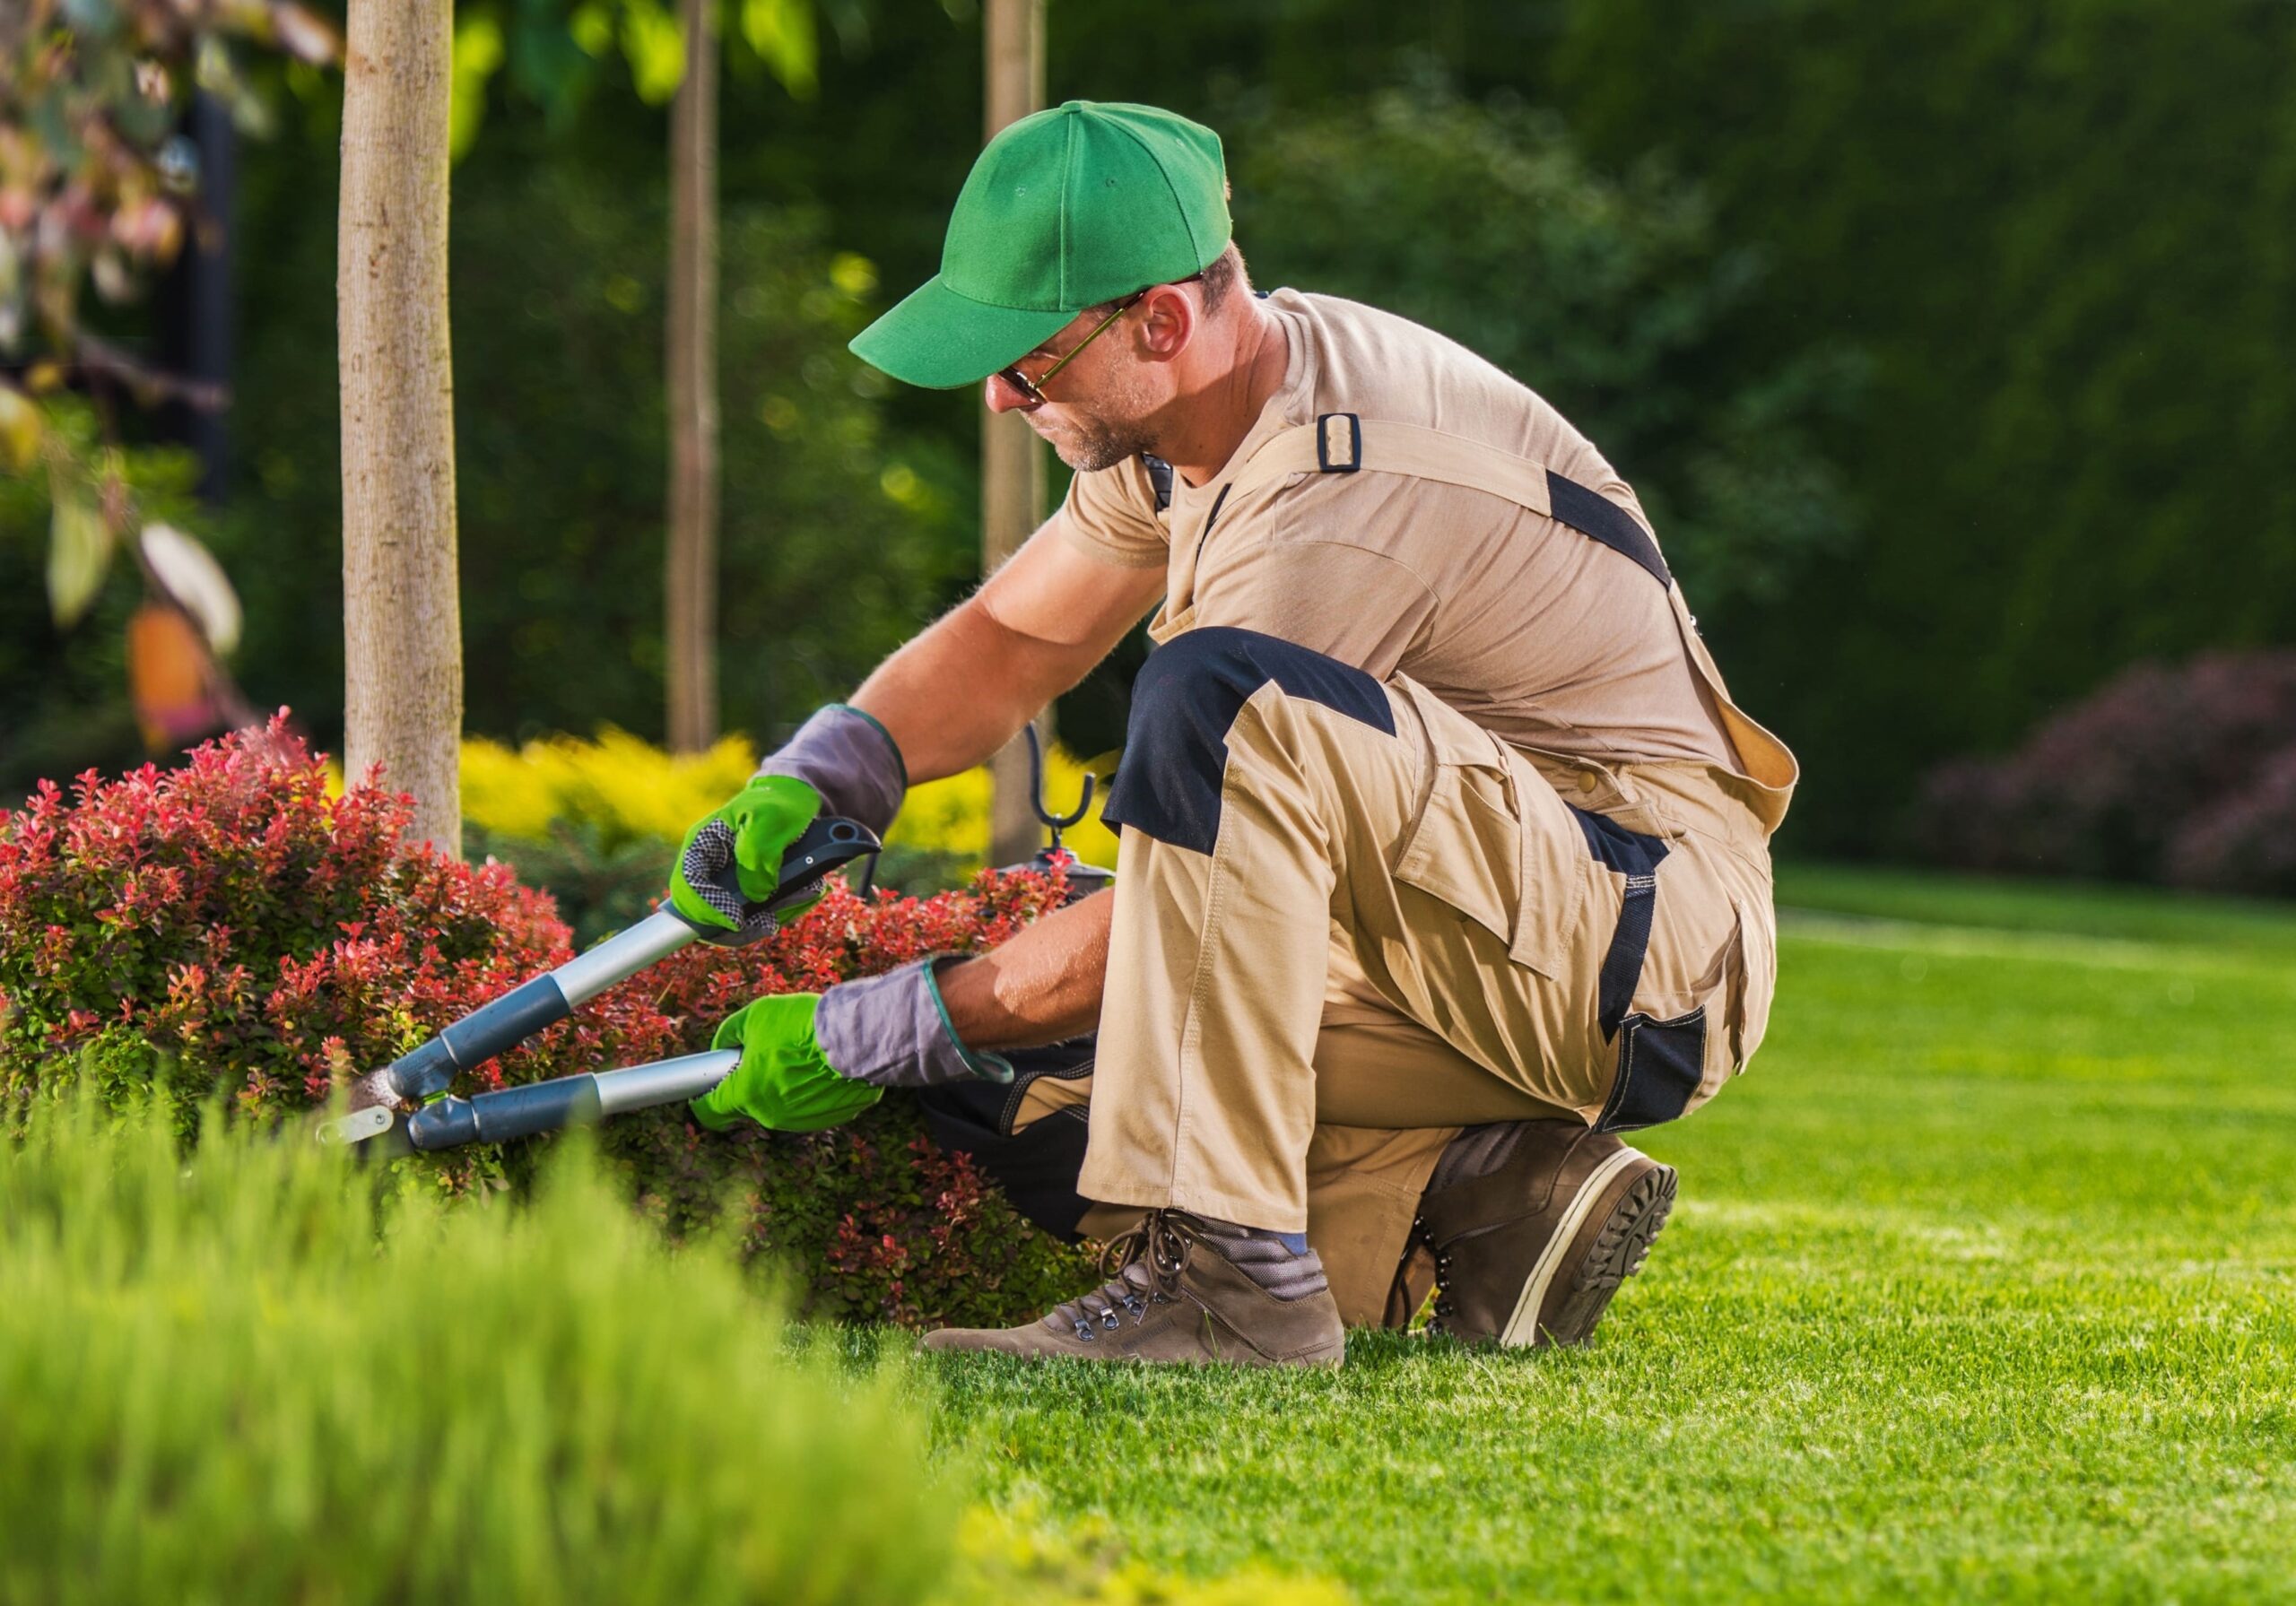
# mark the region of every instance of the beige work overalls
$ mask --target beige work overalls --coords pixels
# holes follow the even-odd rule
[[[1569,525],[1631,559],[1617,583],[1665,585],[1685,652],[1739,755],[1744,772],[1691,762],[1617,764],[1507,746],[1401,673],[1382,681],[1253,631],[1194,628],[1191,570],[1182,567],[1158,619],[1110,816],[1125,827],[1097,1060],[1091,1077],[1031,1085],[1017,1124],[1088,1099],[1091,1138],[1078,1190],[1099,1205],[1083,1225],[1096,1234],[1160,1206],[1310,1237],[1349,1322],[1381,1320],[1423,1185],[1444,1145],[1466,1123],[1562,1116],[1620,1132],[1681,1116],[1743,1070],[1765,1030],[1776,972],[1768,838],[1783,818],[1798,770],[1786,747],[1735,706],[1652,538],[1622,508],[1524,457],[1431,428],[1329,414],[1269,438],[1238,473],[1230,495],[1306,472],[1406,473],[1487,491]]]

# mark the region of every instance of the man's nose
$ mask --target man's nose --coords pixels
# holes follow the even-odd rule
[[[996,413],[1015,410],[1024,410],[1033,404],[1025,395],[999,373],[991,375],[984,383],[984,402],[990,412]]]

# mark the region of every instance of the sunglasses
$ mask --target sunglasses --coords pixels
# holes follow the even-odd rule
[[[1048,400],[1041,387],[1093,342],[1098,336],[1141,300],[1154,286],[1148,286],[1123,299],[1067,352],[1058,358],[1034,381],[1021,371],[1018,361],[997,371],[996,376],[1023,398],[1024,404],[1032,406],[1041,404]],[[1201,272],[1170,282],[1177,284],[1200,281],[1204,276]]]

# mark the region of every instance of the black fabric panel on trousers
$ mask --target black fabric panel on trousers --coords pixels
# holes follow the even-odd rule
[[[1660,1022],[1640,1013],[1622,1022],[1619,1072],[1596,1128],[1605,1132],[1628,1131],[1669,1122],[1682,1116],[1702,1079],[1707,1020],[1702,1006],[1675,1019]]]
[[[1647,956],[1655,912],[1656,876],[1631,875],[1627,878],[1620,916],[1599,973],[1598,994],[1598,1018],[1605,1043],[1615,1038],[1636,990]]]
[[[1271,681],[1290,696],[1325,706],[1393,736],[1394,716],[1383,686],[1365,672],[1270,635],[1229,627],[1205,627],[1184,633],[1152,653],[1135,681],[1124,758],[1102,816],[1108,824],[1133,827],[1163,842],[1211,855],[1219,834],[1228,733],[1244,704]]]
[[[1015,1134],[1010,1126],[1026,1083],[1046,1075],[1071,1077],[1090,1072],[1097,1040],[1089,1036],[1046,1046],[1009,1052],[1016,1073],[1012,1085],[961,1081],[919,1089],[916,1097],[935,1143],[946,1152],[968,1154],[1022,1214],[1035,1224],[1071,1242],[1078,1238],[1077,1225],[1090,1204],[1076,1190],[1089,1136],[1082,1107],[1041,1118]]]
[[[1549,470],[1547,478],[1552,517],[1631,560],[1656,577],[1662,586],[1672,586],[1671,576],[1653,538],[1630,514],[1603,495]]]
[[[1661,838],[1631,830],[1601,814],[1567,805],[1577,820],[1587,841],[1590,855],[1608,867],[1631,876],[1652,874],[1669,851],[1668,844]]]
[[[1602,815],[1570,806],[1592,857],[1626,878],[1621,914],[1599,974],[1598,1017],[1605,1042],[1615,1038],[1639,982],[1647,954],[1655,914],[1656,867],[1667,855],[1668,845],[1659,838],[1631,830]]]

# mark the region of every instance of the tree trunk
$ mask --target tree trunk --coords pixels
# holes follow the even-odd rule
[[[699,751],[717,738],[718,716],[716,647],[719,426],[715,332],[718,284],[716,7],[712,0],[682,0],[686,68],[674,102],[671,146],[673,217],[668,302],[668,406],[671,455],[665,580],[666,605],[667,740],[674,751]]]
[[[982,573],[990,573],[1012,555],[1036,528],[1042,517],[1046,476],[1041,442],[1018,413],[984,413],[981,443]],[[986,138],[1042,106],[1046,92],[1042,0],[988,0],[985,9]],[[1028,759],[1023,741],[1010,742],[992,759],[991,864],[1019,863],[1034,855],[1043,838],[1030,802]],[[1038,716],[1038,730],[1048,745],[1053,736],[1050,709]]]
[[[348,17],[338,246],[338,317],[343,455],[347,772],[354,780],[379,762],[390,786],[413,794],[416,812],[407,837],[459,855],[458,751],[463,711],[448,263],[452,0],[351,0]]]

